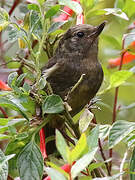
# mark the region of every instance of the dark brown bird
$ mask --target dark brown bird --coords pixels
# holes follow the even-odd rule
[[[101,85],[103,78],[103,73],[102,68],[98,60],[98,37],[104,28],[105,22],[96,27],[87,24],[77,25],[68,29],[66,33],[65,33],[60,41],[53,57],[51,58],[41,72],[47,77],[48,82],[50,83],[54,93],[61,96],[63,100],[67,97],[67,101],[73,110],[69,113],[73,116],[83,109],[84,106],[94,97]],[[78,82],[78,84],[76,88],[70,93],[72,87]],[[79,84],[78,80],[82,77],[82,79]]]

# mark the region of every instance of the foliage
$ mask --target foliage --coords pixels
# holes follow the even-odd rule
[[[23,180],[32,179],[30,180],[49,179],[72,180],[77,178],[81,180],[86,179],[102,180],[125,179],[134,179],[135,159],[135,139],[134,104],[135,97],[134,96],[135,86],[134,73],[135,33],[135,25],[134,21],[135,17],[135,0],[81,0],[79,5],[78,1],[66,0],[58,0],[58,3],[50,0],[20,1],[15,0],[9,1],[6,0],[1,2],[0,15],[0,77],[9,84],[0,83],[0,101],[0,149],[0,180],[13,179],[18,176]],[[97,106],[93,104],[82,111],[72,118],[68,111],[69,107],[59,96],[53,93],[49,83],[46,81],[46,77],[42,76],[41,69],[48,59],[52,57],[61,36],[70,26],[75,24],[76,17],[84,12],[84,19],[86,24],[99,25],[102,21],[107,20],[106,28],[100,37],[99,44],[99,59],[101,59],[104,72],[104,82],[98,94],[101,100],[96,102]],[[49,155],[47,151],[42,158],[43,150],[40,145],[39,132],[43,127],[47,127],[51,121],[56,121],[52,117],[59,117],[63,114],[65,119],[66,129],[65,134],[57,129],[55,137],[47,137],[46,143],[55,139],[58,153]],[[72,11],[67,12],[66,19],[57,23],[56,18],[62,16],[63,10],[63,6],[67,6]],[[119,56],[115,65],[119,68],[112,69],[108,67],[108,60]],[[118,158],[119,163],[115,162]],[[74,16],[71,16],[74,10]],[[50,177],[45,178],[48,174]],[[109,153],[109,157],[105,152]]]

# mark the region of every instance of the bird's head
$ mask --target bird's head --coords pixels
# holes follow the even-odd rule
[[[66,33],[65,33],[60,41],[57,49],[56,52],[58,51],[62,53],[85,53],[89,51],[93,51],[94,48],[97,49],[98,43],[98,37],[104,28],[105,24],[105,22],[103,22],[103,23],[96,27],[86,24],[82,24],[74,26],[68,29]]]

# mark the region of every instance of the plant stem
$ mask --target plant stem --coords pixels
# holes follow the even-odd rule
[[[99,149],[101,153],[101,155],[104,161],[106,161],[106,158],[104,153],[103,150],[100,139],[98,140],[99,148]],[[110,173],[109,167],[107,162],[105,162],[105,164],[107,171],[108,175],[111,176],[111,171]]]
[[[8,118],[8,116],[4,109],[1,107],[0,106],[0,111],[1,111],[4,117],[4,118]]]
[[[41,42],[39,42],[39,47],[37,56],[35,60],[35,64],[37,73],[36,84],[38,89],[38,86],[41,74],[40,65],[40,56],[43,48],[44,42],[47,36],[46,30],[46,26],[45,21],[44,19],[43,26],[43,34]]]
[[[115,91],[115,95],[114,98],[115,96],[114,101],[113,112],[112,121],[112,125],[116,120],[117,109],[117,105],[118,95],[119,87],[116,87]],[[122,50],[121,59],[118,71],[120,71],[122,69],[123,61],[124,56],[126,52],[124,49],[125,39],[126,36],[123,37],[122,46]],[[109,158],[113,158],[112,157],[113,152],[111,148],[109,151]],[[112,165],[112,159],[109,164],[109,170],[111,173]]]

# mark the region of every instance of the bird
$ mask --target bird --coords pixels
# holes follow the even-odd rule
[[[104,28],[105,22],[96,27],[91,25],[85,24],[76,25],[68,29],[59,42],[58,46],[55,51],[54,55],[42,69],[42,74],[47,77],[47,81],[49,82],[54,93],[55,94],[59,95],[62,99],[67,101],[72,110],[70,112],[71,116],[73,116],[80,112],[84,107],[96,94],[102,83],[103,79],[103,71],[100,63],[98,60],[98,38],[100,34]],[[72,88],[78,83],[81,78],[81,80],[77,87],[71,92]]]
[[[49,59],[48,63],[42,68],[42,74],[47,80],[50,84],[54,94],[58,95],[65,101],[66,101],[71,108],[70,114],[72,117],[78,113],[83,109],[85,105],[89,103],[91,99],[95,96],[101,85],[103,80],[103,71],[100,63],[98,60],[98,38],[105,26],[105,21],[98,26],[94,26],[86,24],[75,25],[67,30],[60,40],[57,47],[53,57]],[[47,137],[51,135],[55,135],[55,129],[58,128],[59,130],[63,128],[64,123],[61,118],[54,115],[52,118],[53,120],[44,127],[45,133]],[[47,143],[46,149],[48,154],[52,154],[56,148],[55,144],[52,140],[51,142]]]

